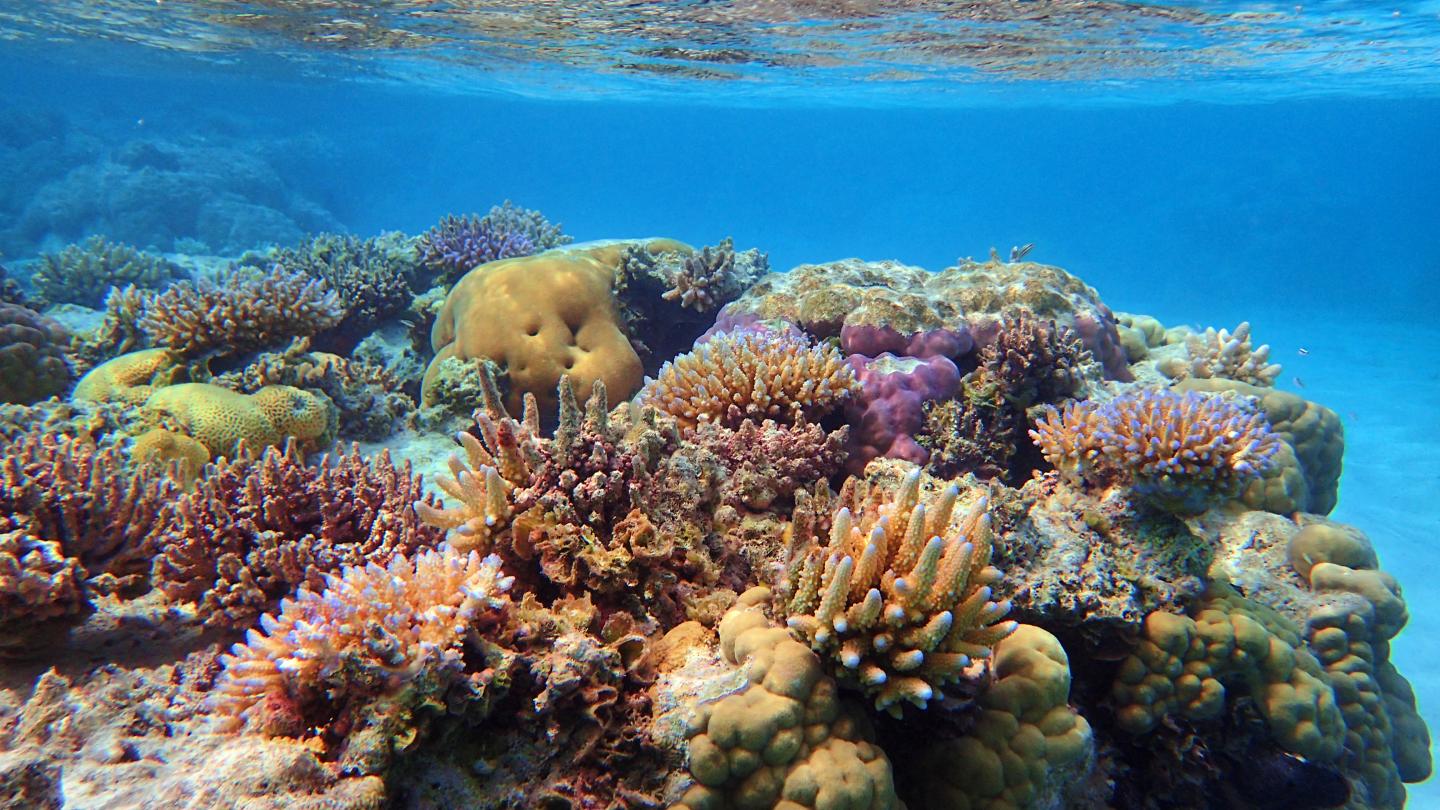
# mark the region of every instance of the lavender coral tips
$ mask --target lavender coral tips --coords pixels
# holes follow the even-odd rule
[[[655,380],[641,394],[645,402],[674,417],[681,430],[690,431],[707,422],[736,429],[745,419],[769,419],[790,424],[816,419],[831,411],[857,388],[856,376],[838,350],[832,347],[813,344],[789,332],[766,333],[758,332],[719,334],[663,366]]]
[[[462,216],[445,216],[435,227],[421,236],[420,245],[422,260],[441,274],[443,278],[454,279],[480,265],[500,259],[533,254],[542,249],[529,234],[490,217]]]
[[[302,586],[295,598],[283,601],[278,615],[263,615],[260,629],[249,630],[246,643],[233,646],[232,653],[221,658],[224,669],[217,682],[210,705],[223,724],[232,728],[248,722],[256,708],[269,698],[301,704],[321,692],[337,703],[353,686],[380,684],[383,690],[392,692],[429,670],[460,666],[461,648],[468,629],[483,613],[501,608],[514,578],[501,575],[499,557],[464,554],[444,545],[409,558],[397,554],[385,568],[375,564],[345,568],[339,576],[328,575],[325,588],[318,594]]]
[[[1247,481],[1265,472],[1281,444],[1261,413],[1240,402],[1212,395],[1149,390],[1125,395],[1102,405],[1089,402],[1069,403],[1062,412],[1050,407],[1030,434],[1049,462],[1068,477],[1091,484],[1118,483],[1130,486],[1138,496],[1165,510],[1184,514],[1201,512],[1212,502],[1232,496]]]

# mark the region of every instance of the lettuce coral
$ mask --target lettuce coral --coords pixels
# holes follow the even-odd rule
[[[986,499],[978,499],[961,520],[958,534],[948,530],[960,490],[952,485],[927,504],[920,501],[920,470],[909,472],[893,495],[851,479],[840,499],[849,504],[834,515],[828,544],[821,546],[813,537],[781,592],[788,623],[817,652],[834,661],[837,678],[872,695],[877,708],[898,716],[905,702],[923,708],[946,687],[964,680],[973,659],[989,658],[993,645],[1016,628],[1015,622],[1003,620],[1011,605],[991,599],[1001,572],[990,566],[992,535]]]
[[[224,726],[233,728],[264,717],[265,701],[277,699],[304,707],[317,701],[340,706],[367,693],[394,693],[424,677],[440,675],[440,684],[431,688],[431,700],[442,697],[448,682],[463,678],[462,648],[470,628],[483,614],[501,609],[513,580],[501,574],[499,558],[441,548],[393,556],[388,563],[346,567],[324,577],[323,587],[302,586],[294,597],[283,600],[277,613],[261,616],[259,630],[248,630],[246,643],[236,645],[220,659],[223,668],[209,704]]]
[[[856,389],[856,375],[836,348],[815,344],[788,332],[770,333],[748,331],[720,334],[702,342],[694,351],[664,364],[655,380],[642,392],[641,399],[674,418],[683,431],[692,431],[702,424],[715,423],[736,429],[744,419],[768,419],[790,424],[816,420],[843,402]]]
[[[192,357],[236,354],[283,344],[292,338],[312,335],[336,326],[347,312],[338,294],[322,279],[309,277],[277,265],[265,273],[242,275],[222,285],[210,280],[180,282],[156,297],[147,308],[140,325],[154,343]]]
[[[393,555],[436,546],[443,534],[421,523],[416,514],[415,502],[427,503],[421,481],[410,473],[409,465],[395,466],[386,452],[369,461],[353,449],[347,454],[327,455],[318,466],[307,465],[293,441],[283,451],[270,447],[257,461],[246,458],[213,464],[192,492],[179,496],[153,528],[160,552],[154,562],[154,583],[174,600],[194,603],[209,626],[243,626],[302,583],[319,590],[326,576],[343,566],[386,561]]]
[[[1236,401],[1193,393],[1144,390],[1123,395],[1103,405],[1092,401],[1070,402],[1060,411],[1049,405],[1030,433],[1046,460],[1070,478],[1089,483],[1117,482],[1129,487],[1139,496],[1163,510],[1180,513],[1198,513],[1217,500],[1235,496],[1245,483],[1261,475],[1272,462],[1281,442],[1260,413]]]

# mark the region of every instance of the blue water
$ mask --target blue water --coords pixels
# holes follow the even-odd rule
[[[1113,25],[1069,25],[1057,3],[1013,4],[1048,8],[1050,22],[1000,21],[928,26],[874,3],[879,29],[771,18],[694,33],[700,4],[593,5],[594,30],[563,21],[459,30],[445,10],[497,15],[504,4],[449,4],[423,18],[421,4],[381,4],[368,29],[335,25],[342,11],[310,12],[264,3],[265,25],[232,27],[217,3],[165,3],[183,10],[160,26],[147,3],[4,3],[0,63],[0,247],[8,263],[80,239],[105,217],[56,214],[21,227],[21,213],[39,190],[81,165],[111,159],[133,142],[201,144],[253,154],[275,179],[246,190],[308,230],[318,222],[365,235],[393,228],[416,234],[448,212],[482,211],[504,198],[544,211],[579,239],[662,234],[705,245],[724,237],[768,251],[773,268],[846,257],[895,258],[931,269],[1034,242],[1033,259],[1066,267],[1097,288],[1113,309],[1154,314],[1166,322],[1226,326],[1248,319],[1286,368],[1280,385],[1331,406],[1346,420],[1349,443],[1338,518],[1361,526],[1405,588],[1413,621],[1394,647],[1398,667],[1415,682],[1423,712],[1440,704],[1440,591],[1430,579],[1440,525],[1440,365],[1440,46],[1440,3],[1355,3],[1285,4],[1197,3],[1213,19],[1179,22],[1085,4]],[[998,37],[1011,30],[1034,40],[988,57],[945,58],[885,44],[900,29]],[[199,235],[138,222],[114,237],[164,251],[193,247]],[[680,59],[653,50],[666,42],[701,50],[748,49],[746,60]],[[353,31],[405,31],[430,41],[397,50],[373,46]],[[1412,807],[1440,806],[1440,789],[1411,786]],[[1094,39],[1065,50],[1043,26]],[[665,33],[680,20],[690,24],[688,39]],[[86,22],[85,5],[112,15]]]

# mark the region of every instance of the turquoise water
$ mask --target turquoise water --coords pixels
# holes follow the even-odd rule
[[[1440,3],[887,2],[874,0],[647,3],[355,2],[62,2],[0,6],[0,257],[22,276],[35,257],[98,233],[159,253],[232,256],[320,231],[421,233],[446,213],[482,212],[505,198],[542,211],[579,240],[658,235],[709,245],[726,236],[768,252],[772,269],[850,257],[897,260],[933,270],[1033,243],[1028,259],[1064,267],[1097,289],[1112,310],[1152,314],[1168,325],[1232,327],[1244,319],[1285,368],[1276,386],[1329,406],[1344,420],[1347,446],[1336,519],[1360,527],[1404,588],[1411,619],[1391,658],[1414,684],[1423,716],[1440,706],[1440,591],[1430,579],[1440,525],[1440,369],[1435,362],[1440,283]],[[154,147],[214,162],[180,187],[142,183]],[[1410,785],[1410,807],[1440,807],[1440,788]]]

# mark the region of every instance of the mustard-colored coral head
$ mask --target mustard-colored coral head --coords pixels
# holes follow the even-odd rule
[[[333,438],[337,423],[337,412],[330,400],[322,394],[284,385],[264,386],[252,395],[253,401],[279,433],[287,437],[296,437],[303,444],[318,445],[328,443],[326,438]]]
[[[210,458],[210,452],[204,444],[185,434],[161,428],[155,428],[138,435],[133,441],[131,453],[136,463],[142,465],[156,465],[164,467],[176,462],[181,480],[188,485],[194,481]]]
[[[179,359],[177,354],[165,348],[153,348],[121,355],[95,367],[78,382],[72,396],[77,401],[140,405],[159,387],[169,383],[176,373]]]
[[[300,439],[302,445],[317,446],[329,437],[333,406],[324,395],[285,386],[267,386],[254,395],[247,395],[209,384],[187,383],[159,389],[143,405],[143,414],[149,423],[187,434],[201,443],[215,456],[234,457],[241,440],[252,450],[283,443],[290,435]]]
[[[525,393],[533,394],[546,414],[553,416],[557,407],[555,392],[562,375],[569,377],[579,398],[587,398],[595,381],[603,381],[612,398],[626,399],[639,388],[643,375],[641,361],[624,333],[613,293],[614,279],[627,243],[619,242],[569,248],[488,263],[468,272],[450,291],[432,329],[431,343],[436,353],[424,380],[424,400],[433,405],[433,387],[440,363],[449,358],[495,361],[509,380],[507,407],[518,413]]]

